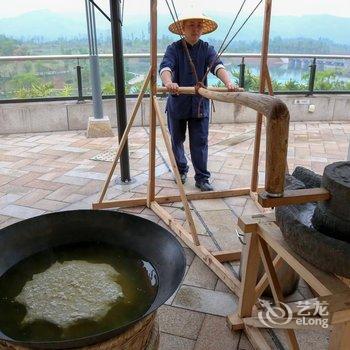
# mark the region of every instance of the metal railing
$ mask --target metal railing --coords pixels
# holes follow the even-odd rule
[[[82,68],[80,64],[80,60],[89,60],[89,54],[77,54],[75,55],[49,55],[27,56],[0,56],[0,64],[3,62],[11,63],[33,61],[66,60],[77,60],[77,65],[75,66],[76,72],[77,96],[63,97],[30,98],[16,99],[6,99],[0,100],[0,103],[27,102],[37,101],[68,100],[76,100],[81,101],[92,98],[83,94],[83,89]],[[269,54],[268,59],[277,59],[275,58],[294,60],[304,60],[303,65],[307,64],[309,68],[308,90],[279,91],[275,91],[276,94],[296,94],[311,95],[315,93],[320,94],[349,94],[350,90],[331,90],[315,91],[315,80],[318,63],[326,61],[331,62],[335,60],[342,60],[348,62],[348,66],[350,71],[350,55],[335,55],[313,54]],[[246,67],[246,59],[259,59],[261,55],[256,53],[223,53],[221,57],[226,58],[241,58],[241,62],[239,65],[238,82],[239,86],[244,87],[245,85],[247,68]],[[124,55],[124,59],[146,59],[150,57],[150,54],[144,53],[129,53]],[[113,54],[99,54],[100,59],[111,59]],[[163,53],[158,53],[157,58],[163,58]],[[113,98],[115,95],[109,95],[102,98]],[[129,94],[130,98],[136,94]]]

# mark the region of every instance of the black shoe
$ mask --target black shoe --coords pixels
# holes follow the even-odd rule
[[[207,181],[200,181],[202,182],[197,182],[196,181],[195,186],[198,188],[203,192],[208,191],[212,191],[214,190],[212,185]]]
[[[185,173],[180,173],[180,177],[182,185],[183,184],[185,184],[187,178],[187,174]],[[175,184],[177,182],[175,178]]]

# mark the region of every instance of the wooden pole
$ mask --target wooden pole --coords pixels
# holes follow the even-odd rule
[[[238,311],[238,316],[242,318],[251,316],[253,307],[256,301],[255,296],[256,281],[257,281],[260,260],[258,235],[254,233],[246,233],[246,245],[243,247],[241,263],[242,269],[241,288],[241,292],[239,300]]]
[[[265,241],[259,236],[259,251],[261,256],[265,271],[267,275],[275,304],[275,306],[281,308],[281,304],[284,300],[282,290],[269,252],[268,247]],[[298,343],[294,331],[291,329],[287,329],[285,332],[290,345],[291,349],[295,350],[299,349]]]
[[[268,66],[266,66],[266,82],[269,94],[269,95],[274,96],[274,94],[271,78],[269,71]]]
[[[106,193],[109,184],[116,167],[119,158],[123,150],[124,146],[125,145],[131,128],[133,124],[135,118],[143,97],[148,84],[150,79],[150,71],[149,71],[145,80],[143,84],[140,92],[136,102],[130,119],[126,128],[120,141],[118,150],[113,163],[109,174],[106,180],[102,191],[100,195],[99,202],[100,203],[102,203]]]
[[[156,96],[154,96],[154,107],[156,112],[163,136],[164,141],[167,149],[170,161],[176,180],[185,212],[190,231],[194,242],[197,246],[200,245],[196,229],[190,209],[187,198],[185,192],[183,184],[182,185],[180,174],[176,162],[175,158],[166,128],[164,120],[162,116]]]
[[[151,202],[153,202],[155,198],[155,162],[156,140],[156,117],[153,100],[153,96],[156,96],[157,88],[156,84],[157,78],[157,0],[150,0],[150,10],[151,24],[150,28],[151,32],[150,44],[151,60],[151,67],[150,90],[150,98],[149,102],[150,106],[149,121],[150,136],[149,147],[149,176],[147,196],[147,206],[150,207]]]
[[[269,37],[271,16],[271,12],[272,0],[265,0],[264,23],[262,42],[261,60],[260,69],[260,83],[259,92],[264,93],[265,89],[265,85],[267,73],[268,48],[269,42]],[[257,115],[255,137],[252,172],[251,185],[251,189],[253,192],[257,192],[258,182],[258,172],[260,149],[261,134],[262,122],[262,114],[258,113]]]
[[[195,89],[192,85],[192,87],[180,87],[179,89],[179,93],[184,94],[196,94]],[[217,87],[210,86],[206,87],[206,90],[212,91],[223,92],[227,92],[229,91],[228,88],[224,87]],[[169,92],[166,87],[157,87],[157,92],[160,93],[169,93]],[[243,92],[243,89],[242,90]]]

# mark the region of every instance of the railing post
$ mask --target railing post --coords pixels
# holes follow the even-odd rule
[[[243,56],[242,59],[241,64],[237,65],[239,66],[239,87],[244,88],[245,82],[245,65],[244,61],[245,59]]]
[[[82,78],[81,69],[82,69],[79,63],[79,58],[78,61],[76,68],[77,72],[77,79],[78,97],[78,103],[84,101],[82,87]]]
[[[310,67],[310,70],[309,83],[307,96],[312,95],[314,91],[314,87],[316,72],[316,58],[314,58],[312,64],[308,67]]]
[[[116,111],[117,117],[118,137],[120,142],[127,125],[127,115],[125,93],[124,61],[123,55],[121,14],[120,1],[110,0],[110,9],[112,40],[114,75],[116,94]],[[129,160],[129,153],[128,142],[127,139],[120,157],[121,181],[123,183],[128,183],[131,181]]]

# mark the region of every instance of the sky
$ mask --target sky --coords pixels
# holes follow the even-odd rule
[[[273,15],[299,15],[326,14],[343,17],[350,17],[350,0],[272,0],[272,11]],[[57,1],[47,0],[0,0],[0,18],[5,18],[14,17],[24,13],[36,10],[45,9],[61,13],[80,13],[85,11],[85,0],[61,0]],[[217,5],[219,3],[212,0],[173,0],[180,16],[182,11],[188,6],[189,1],[191,1],[206,14],[209,15],[216,12],[229,15],[231,12],[233,17],[243,0],[221,0],[219,9]],[[125,15],[129,14],[136,15],[144,15],[149,12],[149,0],[125,0]],[[94,0],[106,13],[109,13],[109,0]],[[169,13],[164,0],[158,0],[159,15]],[[258,2],[258,0],[247,0],[246,4],[247,14]],[[260,6],[259,11],[255,14],[262,15],[264,6]]]

